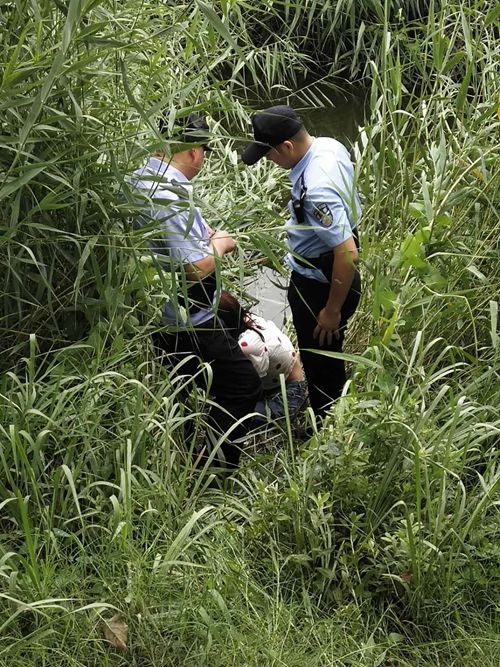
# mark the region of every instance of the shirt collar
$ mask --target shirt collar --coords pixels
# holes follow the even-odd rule
[[[167,161],[157,157],[151,156],[148,161],[147,166],[157,173],[161,172],[164,177],[168,174],[169,179],[174,180],[179,183],[187,184],[191,184],[188,178],[180,171]]]
[[[314,138],[312,143],[305,155],[301,158],[299,162],[293,167],[289,175],[290,181],[294,184],[298,179],[301,175],[310,162],[314,154],[315,150],[316,138]]]

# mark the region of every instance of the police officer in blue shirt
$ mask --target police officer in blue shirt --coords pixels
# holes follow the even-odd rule
[[[245,164],[252,165],[264,157],[290,171],[291,189],[287,227],[289,252],[286,261],[291,270],[291,275],[288,296],[309,389],[311,404],[317,416],[323,417],[332,401],[340,396],[346,380],[345,365],[343,361],[307,350],[312,349],[341,352],[347,323],[358,305],[361,285],[356,265],[358,261],[358,242],[357,227],[361,212],[359,198],[355,188],[353,167],[347,149],[333,138],[311,136],[294,110],[287,106],[274,106],[254,115],[252,119],[254,140],[241,155]]]
[[[226,462],[231,468],[239,463],[240,449],[234,441],[244,437],[250,426],[250,419],[243,419],[253,411],[262,394],[261,381],[250,360],[242,353],[237,340],[226,328],[217,314],[218,299],[222,286],[220,278],[221,260],[235,249],[235,241],[226,231],[210,229],[195,201],[191,181],[201,170],[207,149],[208,127],[203,118],[192,114],[181,131],[180,150],[168,158],[163,150],[150,157],[145,165],[133,173],[128,179],[140,212],[138,224],[151,228],[150,245],[154,258],[161,270],[170,274],[172,286],[163,314],[162,330],[153,335],[155,347],[160,351],[166,352],[170,361],[176,363],[182,360],[181,375],[197,375],[197,381],[202,381],[198,362],[193,354],[210,364],[212,371],[210,390],[214,400],[209,419],[218,437],[232,428],[231,434],[222,446]],[[165,122],[160,120],[160,131],[166,131]]]

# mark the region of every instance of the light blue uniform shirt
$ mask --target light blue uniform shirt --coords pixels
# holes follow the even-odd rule
[[[158,158],[152,156],[145,166],[135,171],[127,180],[141,193],[142,211],[137,222],[143,226],[157,221],[162,230],[161,236],[150,240],[150,248],[159,263],[163,265],[167,262],[169,271],[173,268],[189,263],[194,263],[211,255],[209,231],[199,209],[194,205],[192,184],[179,170]],[[165,325],[172,325],[180,329],[204,324],[215,315],[213,308],[201,308],[191,313],[182,313],[178,306],[167,302],[164,309],[163,317]]]
[[[326,252],[330,251],[353,236],[353,229],[357,227],[361,212],[359,197],[356,191],[354,181],[354,169],[347,149],[335,139],[326,137],[319,137],[314,139],[310,149],[291,171],[289,176],[292,184],[292,199],[288,205],[291,218],[287,221],[288,246],[290,251],[285,260],[290,268],[304,276],[324,283],[328,281],[320,269],[300,266],[294,259],[293,253],[305,259],[317,257]],[[298,225],[293,208],[292,200],[300,200],[302,180],[307,191],[304,203],[304,224]]]

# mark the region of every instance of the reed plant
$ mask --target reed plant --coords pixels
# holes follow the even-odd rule
[[[499,278],[500,89],[497,4],[493,2],[304,2],[227,0],[189,3],[97,0],[12,0],[1,4],[0,224],[2,291],[0,295],[0,665],[7,665],[310,665],[497,665],[498,659],[499,524],[498,519],[500,405],[498,308]],[[147,241],[153,230],[133,227],[137,206],[127,195],[126,175],[153,150],[170,145],[156,132],[157,113],[166,110],[169,124],[195,110],[210,115],[215,150],[198,182],[197,194],[208,221],[232,230],[239,248],[224,270],[224,278],[240,295],[261,259],[283,271],[286,175],[267,163],[248,171],[236,157],[247,135],[251,99],[298,100],[304,109],[325,99],[320,85],[302,86],[304,78],[346,88],[361,78],[368,100],[365,119],[352,148],[363,206],[361,249],[365,293],[349,339],[350,380],[324,428],[300,446],[289,426],[260,453],[249,447],[238,473],[221,480],[207,464],[193,468],[191,454],[205,431],[208,396],[180,368],[175,376],[155,361],[149,341],[166,299],[176,301],[175,286],[150,260]],[[130,628],[126,653],[120,652],[104,631],[115,614]]]

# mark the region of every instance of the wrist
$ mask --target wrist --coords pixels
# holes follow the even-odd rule
[[[219,257],[223,257],[226,251],[226,249],[224,241],[218,238],[214,238],[216,239],[213,239],[211,245],[213,250],[213,254]]]

